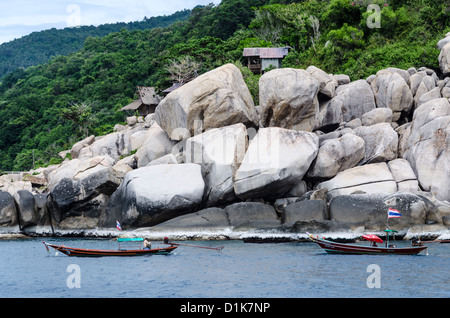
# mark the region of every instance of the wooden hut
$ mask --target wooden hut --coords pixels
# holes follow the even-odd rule
[[[137,86],[137,94],[139,98],[128,105],[122,108],[121,110],[126,112],[132,115],[137,111],[138,111],[140,115],[145,116],[155,112],[155,110],[162,98],[156,94],[154,87],[143,87]]]
[[[279,47],[277,48],[244,48],[243,55],[247,60],[247,66],[253,73],[258,74],[263,74],[264,70],[270,67],[281,68],[282,66],[282,61],[289,52],[289,47]]]

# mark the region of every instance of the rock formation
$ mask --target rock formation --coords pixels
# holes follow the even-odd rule
[[[307,132],[286,129],[275,127],[269,128],[260,128],[257,134],[250,143],[241,165],[236,172],[235,177],[234,189],[236,194],[240,199],[259,198],[275,198],[283,195],[288,191],[303,178],[317,154],[318,148],[318,138],[315,134]]]
[[[260,78],[260,123],[261,127],[278,127],[297,130],[312,131],[315,126],[319,105],[317,95],[320,85],[319,81],[317,80],[304,70],[286,68],[284,69],[276,69],[266,73]]]
[[[450,200],[450,115],[450,105],[447,99],[443,98],[439,98],[430,101],[422,105],[415,110],[408,140],[403,157],[409,161],[417,176],[418,181],[423,189],[432,193],[440,200]]]
[[[256,107],[237,66],[228,64],[204,74],[166,96],[153,113],[145,118],[129,118],[127,126],[116,125],[115,132],[102,137],[90,136],[74,145],[70,151],[71,157],[60,164],[25,173],[0,176],[0,226],[27,229],[50,224],[57,229],[114,228],[118,219],[126,230],[151,226],[152,231],[232,230],[241,231],[262,229],[288,232],[352,230],[357,231],[382,231],[385,226],[387,207],[393,207],[402,212],[402,218],[392,221],[391,227],[404,232],[430,225],[447,230],[450,225],[450,33],[438,43],[441,73],[425,67],[407,69],[386,68],[364,79],[352,81],[345,74],[333,75],[312,65],[305,70],[287,68],[271,70],[260,77],[260,105]]]
[[[343,122],[347,122],[359,117],[360,119],[363,114],[376,108],[376,105],[374,99],[374,95],[370,86],[365,80],[359,80],[346,84],[336,87],[335,96],[321,105],[316,125],[316,129],[332,125],[338,126]]]
[[[108,214],[102,220],[102,226],[111,227],[115,226],[115,220],[119,220],[124,226],[147,226],[154,225],[180,215],[196,211],[202,200],[205,186],[201,172],[201,167],[197,164],[185,163],[187,164],[166,164],[156,165],[140,168],[128,173],[118,189],[111,197]]]
[[[345,133],[342,137],[325,140],[320,146],[317,156],[314,163],[308,173],[308,177],[326,178],[335,176],[338,172],[346,170],[355,166],[364,159],[365,153],[365,140],[353,133]]]
[[[441,70],[444,75],[450,75],[450,32],[448,33],[447,33],[445,38],[438,42],[438,48],[441,50],[438,58],[440,67]]]
[[[200,76],[167,95],[158,106],[155,113],[155,120],[172,140],[181,140],[187,136],[189,137],[208,129],[221,127],[238,123],[242,123],[248,126],[258,126],[258,122],[256,110],[252,98],[248,89],[238,68],[232,64],[227,64]]]
[[[236,200],[236,195],[234,191],[235,174],[243,160],[248,144],[246,127],[242,124],[236,124],[230,126],[211,129],[199,135],[189,138],[186,143],[185,161],[188,163],[196,163],[201,165],[203,175],[206,185],[205,196],[206,206],[212,206],[218,205]]]

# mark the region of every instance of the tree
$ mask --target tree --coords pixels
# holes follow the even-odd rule
[[[196,61],[192,57],[188,56],[184,56],[176,60],[169,60],[169,65],[167,65],[165,69],[170,73],[170,79],[179,84],[184,84],[192,80],[198,76],[198,71],[202,64]]]
[[[364,32],[354,27],[348,25],[345,22],[341,29],[335,30],[331,30],[328,34],[328,38],[336,45],[341,47],[345,49],[353,49],[361,47],[364,45],[364,39],[363,41]]]
[[[264,41],[273,43],[278,44],[283,32],[283,27],[275,18],[273,14],[269,11],[264,11],[260,9],[255,11],[255,18],[252,22],[251,26],[253,29],[256,36]]]
[[[95,121],[95,117],[93,116],[92,109],[93,103],[88,102],[84,102],[80,104],[72,102],[70,102],[68,108],[61,109],[62,116],[67,119],[78,125],[79,131],[84,137],[88,136],[89,129]]]
[[[296,3],[287,6],[278,4],[268,5],[258,8],[255,12],[255,17],[251,22],[249,26],[257,37],[266,41],[271,42],[275,45],[288,45],[294,48],[301,47],[304,51],[307,47],[308,37],[313,45],[318,41],[320,36],[319,27],[319,22],[318,18],[310,14],[305,8],[304,3]],[[309,28],[311,25],[311,31]]]

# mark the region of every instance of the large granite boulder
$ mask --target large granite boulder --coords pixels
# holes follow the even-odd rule
[[[185,159],[186,163],[196,163],[201,165],[202,171],[206,185],[205,196],[205,201],[207,206],[211,206],[223,204],[237,199],[234,190],[234,175],[243,159],[247,148],[247,131],[245,125],[241,124],[236,124],[230,126],[212,129],[188,139],[186,143]]]
[[[78,156],[71,158],[73,159],[78,158],[83,160],[86,159],[101,156],[108,156],[117,161],[120,157],[127,156],[130,152],[132,150],[130,140],[130,136],[139,131],[145,129],[143,125],[137,125],[133,127],[127,127],[123,130],[111,133],[104,136],[98,137],[92,142],[91,136],[75,145],[79,145],[73,149],[74,154],[78,152]]]
[[[197,164],[188,163],[184,164],[163,164],[143,167],[132,171],[127,174],[117,191],[111,197],[107,212],[101,220],[100,224],[105,227],[114,227],[117,219],[125,228],[130,226],[135,227],[152,226],[178,216],[195,211],[201,204],[205,186],[201,172],[201,166]]]
[[[137,162],[135,154],[124,158],[116,162],[112,168],[112,170],[114,174],[117,178],[121,180],[125,177],[126,173],[127,173],[137,168]]]
[[[175,144],[161,128],[158,124],[155,123],[147,130],[141,145],[138,149],[135,155],[138,167],[144,167],[152,161],[168,154],[171,152]]]
[[[336,196],[330,201],[329,208],[329,213],[330,219],[352,230],[358,230],[363,231],[369,220],[374,223],[373,219],[377,218],[379,216],[384,216],[384,229],[386,225],[387,208],[382,199],[382,195],[353,194],[355,195],[344,195]]]
[[[91,135],[82,140],[78,142],[73,145],[71,151],[70,149],[71,158],[74,159],[78,158],[81,150],[83,148],[89,146],[93,143],[95,142],[95,136],[93,135]]]
[[[60,222],[67,218],[85,216],[92,220],[89,224],[95,224],[104,210],[108,201],[109,197],[117,188],[120,182],[113,172],[114,159],[108,156],[97,156],[92,158],[82,160],[78,159],[74,159],[63,164],[57,169],[51,172],[48,177],[49,181],[48,188],[50,192],[50,208],[57,222]]]
[[[258,202],[240,202],[229,205],[224,208],[211,207],[195,212],[179,216],[154,226],[148,229],[153,232],[164,232],[168,231],[172,232],[193,233],[202,233],[206,231],[211,233],[215,231],[223,231],[226,229],[232,229],[235,231],[243,231],[257,229],[274,229],[279,227],[281,223],[275,210],[272,206]]]
[[[53,217],[50,215],[47,202],[49,194],[47,193],[37,193],[39,194],[34,194],[35,204],[37,215],[36,220],[36,224],[39,226],[44,226],[51,225],[52,220],[49,218]]]
[[[321,183],[316,187],[319,189],[328,189],[327,198],[329,200],[335,196],[351,194],[355,192],[361,192],[370,194],[383,193],[393,193],[397,191],[397,185],[395,180],[386,163],[383,162],[354,167],[338,173],[335,177],[327,181]]]
[[[337,125],[343,122],[348,122],[354,119],[363,117],[362,115],[376,108],[373,91],[366,80],[358,80],[348,84],[340,85],[336,88],[335,95],[332,99],[327,101],[320,105],[320,111],[316,125],[316,128],[319,128],[330,125]]]
[[[328,210],[326,201],[320,200],[303,200],[290,204],[283,208],[282,217],[282,221],[284,225],[292,224],[298,221],[314,220],[319,221],[328,219]]]
[[[448,43],[444,45],[441,50],[438,58],[439,62],[440,68],[443,74],[447,76],[450,75],[450,43]]]
[[[259,229],[275,228],[279,227],[281,223],[275,210],[271,205],[257,202],[241,202],[228,205],[225,209],[226,212],[230,221],[230,225],[236,230]]]
[[[442,97],[441,94],[441,89],[440,87],[436,87],[427,92],[422,94],[418,99],[416,103],[416,108],[425,103],[429,101],[434,99],[438,99]]]
[[[399,158],[403,158],[406,151],[409,147],[409,142],[408,140],[411,133],[411,122],[405,124],[400,126],[395,129],[398,134],[399,138],[398,149],[398,156]]]
[[[338,85],[350,84],[350,77],[348,75],[344,74],[333,74],[334,79],[337,81]]]
[[[16,203],[16,207],[18,208],[19,223],[22,229],[28,227],[33,226],[37,224],[37,210],[34,195],[30,192],[26,190],[20,190],[14,194],[14,199]]]
[[[0,226],[12,226],[17,225],[18,220],[17,217],[17,212],[15,202],[13,197],[10,193],[2,191],[0,191]]]
[[[406,79],[395,69],[385,69],[377,72],[376,78],[372,81],[371,86],[373,90],[376,101],[377,107],[385,107],[390,108],[393,112],[408,111],[410,110],[413,104],[413,97],[410,89],[407,83],[409,79],[409,74],[405,71],[408,77]]]
[[[426,73],[424,72],[417,72],[419,73],[415,73],[410,76],[410,80],[409,84],[412,95],[415,96],[418,89],[423,80],[424,76],[426,76]]]
[[[403,192],[408,192],[415,193],[419,191],[419,186],[417,178],[410,164],[407,160],[402,158],[399,158],[388,162],[388,166],[397,184],[398,191]]]
[[[329,206],[330,219],[336,222],[354,230],[358,229],[364,231],[383,231],[386,227],[388,208],[393,208],[397,210],[401,213],[401,217],[389,219],[389,228],[396,230],[404,230],[414,225],[425,224],[430,220],[439,219],[436,206],[430,201],[424,197],[404,192],[397,192],[392,194],[358,194],[337,196],[332,199]]]
[[[442,50],[445,45],[449,43],[450,43],[450,32],[447,32],[444,38],[439,41],[438,40],[437,47],[440,50]]]
[[[393,117],[393,113],[391,109],[387,108],[376,108],[362,115],[361,121],[363,126],[367,126],[374,125],[380,123],[391,123]]]
[[[364,162],[368,163],[368,162],[372,163],[392,160],[397,158],[398,140],[398,135],[389,123],[380,123],[369,126],[362,126],[355,129],[356,134],[364,140],[365,144]]]
[[[29,181],[23,181],[27,179],[25,176],[25,178],[20,174],[6,174],[1,176],[0,177],[0,187],[1,191],[7,192],[13,195],[15,193],[18,191],[22,190],[26,190],[31,192],[33,186],[31,182]]]
[[[248,126],[258,127],[258,119],[253,100],[249,91],[238,68],[232,64],[227,64],[218,68],[208,72],[200,76],[167,95],[160,103],[156,109],[155,114],[155,120],[159,125],[168,135],[173,140],[180,140],[184,138],[192,136],[204,130],[226,126],[238,123],[242,123]]]
[[[211,207],[195,212],[179,216],[151,227],[150,231],[169,231],[174,232],[179,231],[184,233],[187,232],[194,232],[213,231],[218,229],[222,229],[230,227],[230,222],[227,214],[223,208]]]
[[[448,86],[447,86],[443,88],[442,89],[441,94],[442,92],[442,97],[450,99],[450,85]]]
[[[408,160],[417,177],[420,184],[421,188],[432,193],[440,200],[450,200],[450,146],[450,108],[450,104],[446,98],[441,98],[432,100],[422,105],[415,110],[412,123],[410,127],[410,132],[406,140],[402,142],[403,152],[403,158]]]
[[[130,147],[131,151],[134,151],[138,149],[143,145],[147,138],[148,131],[146,128],[145,130],[141,130],[137,131],[130,135],[129,142],[130,140]],[[149,127],[153,126],[154,122],[151,126],[150,124]]]
[[[411,91],[414,97],[414,107],[416,108],[422,104],[430,100],[435,98],[437,96],[436,91],[432,91],[436,88],[436,82],[434,78],[426,73],[426,71],[420,71],[413,75],[410,79],[410,83]]]
[[[442,224],[442,217],[439,212],[438,207],[430,200],[424,196],[419,194],[414,194],[406,192],[396,192],[396,193],[384,196],[383,201],[387,206],[398,210],[401,214],[401,218],[391,218],[389,221],[389,227],[397,229],[424,224]]]
[[[255,198],[271,198],[275,199],[287,192],[300,182],[316,156],[318,151],[318,138],[316,134],[307,132],[286,129],[275,127],[269,128],[261,128],[250,143],[242,163],[235,175],[234,189],[238,197],[242,199]]]
[[[365,140],[352,133],[347,133],[340,137],[326,140],[320,146],[316,160],[313,163],[308,173],[308,177],[333,177],[339,172],[354,167],[364,158],[365,150]]]
[[[338,81],[332,74],[328,74],[324,71],[314,66],[309,66],[306,70],[309,74],[319,82],[319,92],[329,98],[333,98],[335,93],[335,90],[338,85]]]
[[[317,95],[319,88],[319,82],[306,71],[300,69],[285,68],[281,69],[276,69],[266,73],[260,78],[259,83],[260,119],[260,125],[263,127],[272,127],[274,126],[283,128],[308,131],[312,131],[316,123],[319,107]]]

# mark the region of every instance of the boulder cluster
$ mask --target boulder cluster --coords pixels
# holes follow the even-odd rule
[[[114,133],[100,137],[91,136],[75,144],[70,151],[71,160],[67,159],[61,164],[18,175],[0,176],[0,226],[19,225],[21,229],[47,225],[60,229],[115,228],[117,219],[124,228],[185,229],[231,228],[236,229],[274,229],[286,231],[381,230],[385,228],[388,207],[397,208],[403,217],[391,221],[390,227],[403,230],[414,227],[448,231],[450,220],[450,33],[438,43],[441,73],[424,67],[405,70],[394,68],[383,69],[365,79],[353,81],[346,75],[332,75],[312,65],[305,70],[288,68],[274,69],[261,76],[259,84],[259,105],[255,105],[241,73],[235,65],[227,64],[202,75],[167,95],[152,114],[145,117],[129,117],[126,125],[116,125]]]

